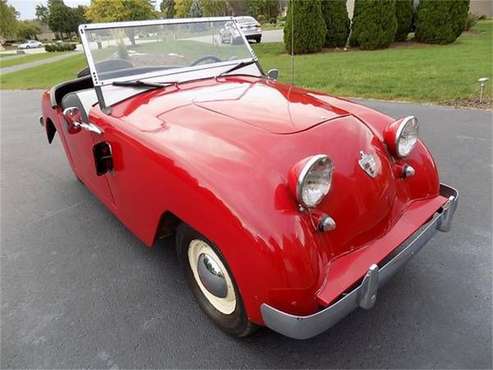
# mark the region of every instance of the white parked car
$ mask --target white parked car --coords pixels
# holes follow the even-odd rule
[[[242,32],[248,40],[254,40],[258,43],[262,42],[261,41],[262,35],[262,31],[260,23],[257,20],[250,16],[240,16],[235,18],[239,25]]]
[[[43,44],[40,42],[36,40],[27,40],[27,41],[17,46],[18,49],[25,49],[38,48],[43,47]]]
[[[253,17],[249,16],[242,16],[234,18],[239,27],[239,29],[244,35],[247,40],[254,40],[258,43],[262,42],[261,41],[262,35],[262,30],[260,24]],[[221,42],[229,44],[240,44],[243,42],[237,26],[236,28],[232,21],[226,23],[224,27],[220,30]]]

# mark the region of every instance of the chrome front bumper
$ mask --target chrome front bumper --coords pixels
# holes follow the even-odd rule
[[[379,266],[372,264],[359,286],[328,307],[314,314],[306,316],[298,316],[283,312],[264,303],[261,307],[261,311],[264,322],[267,327],[286,336],[297,339],[307,339],[322,333],[334,325],[351,312],[359,307],[366,309],[370,309],[376,301],[377,291],[379,287],[383,285],[415,254],[432,238],[437,231],[446,232],[450,230],[451,223],[458,203],[458,191],[445,185],[440,184],[440,194],[449,200],[432,216],[431,220],[421,227],[396,249],[383,265]]]

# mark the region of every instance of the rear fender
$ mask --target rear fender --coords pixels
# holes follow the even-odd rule
[[[48,91],[43,94],[42,101],[42,122],[44,122],[45,131],[47,136],[48,142],[51,144],[57,131],[56,125],[57,119],[57,115],[61,113],[57,107],[53,107],[51,104],[50,95]]]

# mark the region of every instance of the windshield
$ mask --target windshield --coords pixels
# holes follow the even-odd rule
[[[81,37],[93,80],[95,85],[105,85],[113,82],[162,76],[193,70],[212,68],[217,72],[217,68],[221,66],[225,70],[241,61],[250,60],[255,57],[250,47],[238,29],[237,23],[229,18],[184,19],[84,25],[80,27]]]

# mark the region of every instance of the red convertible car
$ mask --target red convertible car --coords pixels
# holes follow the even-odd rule
[[[221,43],[220,31],[232,18],[198,18],[82,25],[79,29],[88,65],[74,80],[59,84],[43,94],[41,120],[50,143],[57,132],[76,177],[102,201],[126,227],[150,247],[160,238],[175,235],[177,252],[191,288],[201,308],[223,330],[235,336],[245,336],[261,325],[293,338],[305,339],[323,332],[359,306],[367,310],[375,304],[378,290],[439,231],[448,231],[458,202],[458,191],[440,183],[436,166],[430,153],[418,136],[418,120],[411,115],[397,120],[347,100],[277,82],[275,69],[265,73],[247,41],[231,44]]]

